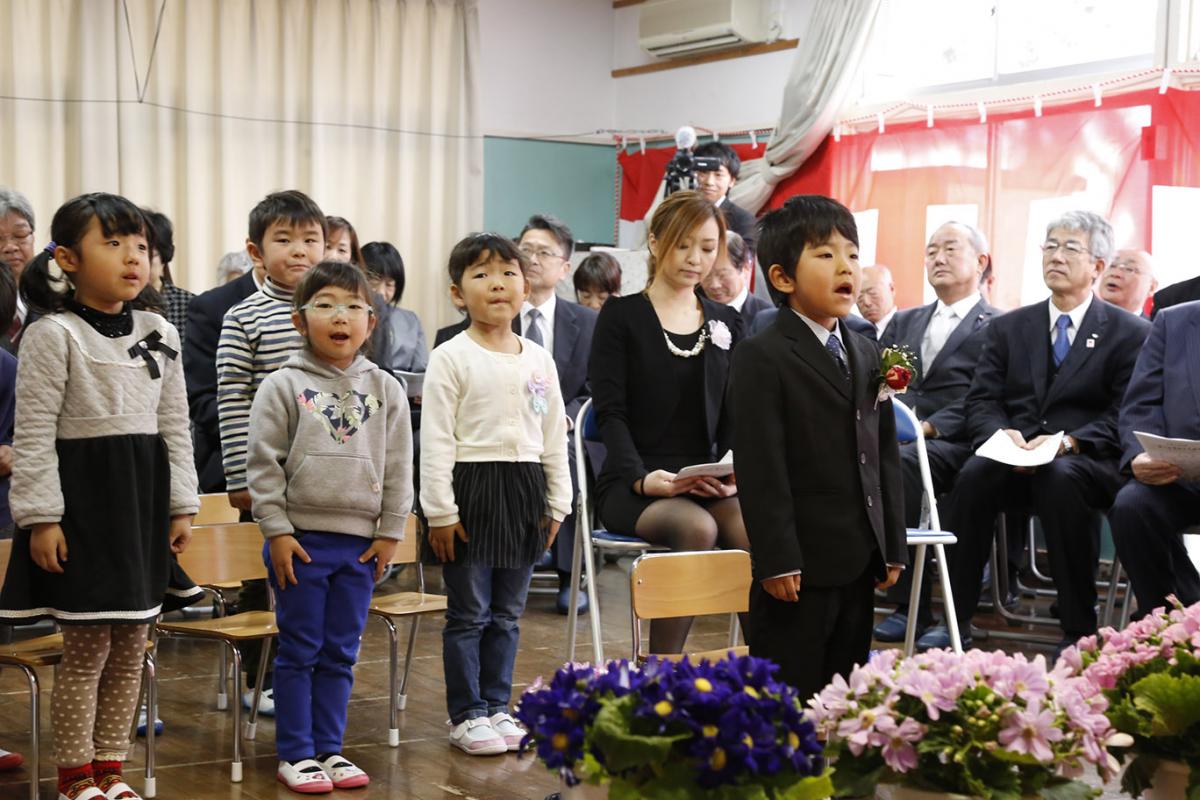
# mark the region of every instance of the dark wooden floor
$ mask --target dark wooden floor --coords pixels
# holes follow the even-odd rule
[[[448,745],[441,658],[441,619],[428,617],[419,634],[407,709],[400,715],[401,746],[387,747],[387,639],[378,621],[369,622],[357,669],[344,752],[372,776],[372,786],[328,796],[345,798],[416,798],[424,800],[541,798],[558,789],[557,779],[529,756],[469,757]],[[251,800],[298,797],[275,782],[274,724],[267,718],[260,723],[256,742],[245,742],[243,783],[229,783],[229,765],[232,743],[231,714],[215,709],[216,649],[212,644],[167,639],[161,642],[159,656],[160,714],[167,726],[157,748],[158,797],[194,800]],[[533,594],[522,622],[521,646],[514,678],[514,698],[538,676],[551,674],[565,658],[566,618],[555,614],[552,595]],[[628,577],[629,559],[603,568],[599,582],[603,612],[603,636],[607,657],[628,656],[630,644]],[[28,705],[23,676],[12,670],[0,671],[0,747],[27,753],[29,745]],[[41,798],[53,798],[53,752],[50,741],[48,703],[53,676],[43,673]],[[728,635],[727,618],[697,620],[689,645],[697,650],[722,647]],[[28,771],[0,773],[0,800],[23,800],[27,795]],[[135,789],[142,788],[143,751],[139,746],[125,768]],[[412,567],[383,586],[384,592],[415,588],[415,575]],[[591,659],[586,617],[581,617],[579,660]],[[1009,642],[977,641],[978,646],[1045,652]],[[430,591],[441,591],[438,570],[427,570]]]

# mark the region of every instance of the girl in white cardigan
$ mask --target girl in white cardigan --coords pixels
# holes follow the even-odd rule
[[[525,732],[507,712],[519,635],[518,621],[523,611],[534,563],[552,542],[564,517],[569,513],[572,495],[567,463],[566,417],[552,354],[513,332],[512,324],[529,292],[524,259],[513,242],[496,234],[477,234],[458,243],[450,255],[451,296],[465,307],[472,322],[466,330],[433,351],[425,378],[421,435],[421,505],[430,525],[430,548],[442,563],[448,603],[443,652],[451,744],[474,756],[516,751]]]

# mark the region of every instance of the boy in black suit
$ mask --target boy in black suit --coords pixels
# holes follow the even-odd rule
[[[874,342],[838,323],[851,310],[861,282],[855,220],[847,208],[823,196],[796,196],[762,220],[758,251],[775,296],[785,299],[772,326],[741,344],[735,353],[730,388],[734,422],[734,454],[743,516],[750,541],[755,581],[751,591],[748,638],[752,654],[778,662],[782,678],[808,697],[822,689],[837,672],[844,675],[867,658],[873,623],[873,591],[894,584],[907,560],[898,444],[891,400],[877,401],[881,358]]]

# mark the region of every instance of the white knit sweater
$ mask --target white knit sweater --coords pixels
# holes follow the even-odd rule
[[[61,521],[65,507],[59,475],[56,440],[137,434],[161,434],[167,445],[171,468],[171,515],[195,514],[199,507],[181,354],[170,360],[162,351],[152,352],[162,377],[154,380],[144,359],[129,355],[129,348],[157,330],[163,344],[180,353],[179,333],[160,315],[134,310],[132,335],[107,339],[74,313],[67,311],[46,316],[30,325],[23,335],[17,375],[13,469],[10,500],[14,522],[22,527]],[[96,464],[98,472],[106,465]]]

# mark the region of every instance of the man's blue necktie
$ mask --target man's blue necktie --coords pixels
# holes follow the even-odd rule
[[[826,348],[837,365],[844,378],[848,380],[850,376],[847,364],[839,337],[831,334],[826,341]]]
[[[1057,335],[1052,347],[1053,358],[1056,370],[1061,365],[1067,356],[1070,349],[1070,341],[1068,335],[1068,329],[1071,325],[1071,318],[1066,314],[1061,314],[1056,321],[1056,327]]]

